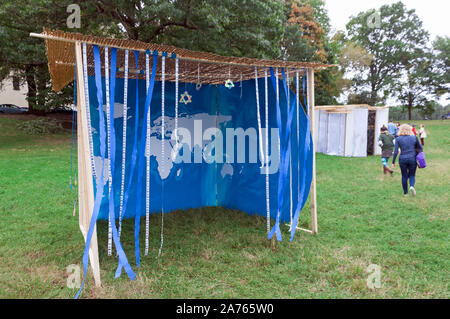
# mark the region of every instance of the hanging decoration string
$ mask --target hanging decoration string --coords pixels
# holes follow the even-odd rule
[[[87,115],[88,137],[89,141],[89,145],[91,157],[91,162],[92,172],[94,180],[97,180],[97,176],[95,163],[94,159],[93,142],[92,129],[91,122],[90,109],[91,108],[87,107],[86,111]],[[87,50],[86,43],[83,43],[82,52],[83,50],[83,66],[84,84],[85,102],[87,106],[89,106],[89,94],[88,83],[87,60]]]
[[[198,68],[197,72],[198,70],[197,79],[196,90],[199,91],[202,85],[200,81],[200,64],[198,64]]]
[[[261,167],[263,167],[264,163],[265,163],[263,145],[261,128],[260,109],[259,93],[258,78],[257,67],[255,67],[255,85],[256,97],[257,117],[258,131],[259,147],[260,159],[261,163]]]
[[[110,105],[109,74],[109,63],[108,47],[104,47],[105,57],[105,79],[106,107],[107,123],[107,127],[109,128],[111,124],[111,117],[109,105]],[[108,159],[107,163],[108,163],[107,167],[108,171],[107,170],[108,176],[108,194],[112,193],[111,192],[112,183],[111,164],[111,153],[110,130],[108,128],[107,136],[107,149]],[[112,231],[111,220],[112,219],[108,218],[108,245],[107,252],[108,256],[112,256]]]
[[[70,165],[70,170],[69,187],[70,191],[72,189],[72,185],[73,165],[73,152],[75,136],[74,133],[76,123],[75,110],[77,107],[77,96],[76,98],[77,93],[76,86],[77,88],[76,75],[76,68],[74,65],[74,94],[73,98],[72,119],[71,140],[71,144]],[[76,214],[77,198],[74,199],[73,216],[77,215]],[[76,174],[77,170],[75,169],[74,181],[74,185],[77,186]]]
[[[300,214],[303,204],[306,200],[309,194],[309,188],[307,189],[304,181],[306,180],[306,164],[308,151],[310,150],[310,143],[311,137],[310,122],[309,117],[307,112],[304,112],[306,121],[306,128],[304,144],[304,154],[303,163],[303,171],[302,171],[304,178],[299,194],[298,204],[294,215],[293,222],[291,226],[291,242],[293,241]],[[305,92],[305,79],[303,76],[303,92]],[[308,104],[305,105],[306,110],[308,110]],[[297,81],[297,87],[299,84]],[[306,98],[304,99],[306,104]]]
[[[265,68],[265,128],[266,126],[265,135],[265,174],[266,180],[265,178],[266,186],[266,207],[267,229],[267,233],[270,234],[270,208],[269,185],[269,153],[268,155],[269,147],[269,124],[268,117],[269,119],[268,106],[268,87],[267,68]]]
[[[180,147],[179,141],[178,130],[178,104],[179,102],[177,96],[178,98],[179,90],[179,67],[178,58],[176,58],[175,61],[175,128],[174,130],[175,144],[173,148],[172,157],[172,161],[176,161]]]
[[[119,213],[119,237],[120,239],[122,221],[123,215],[124,191],[125,181],[126,155],[127,135],[127,121],[128,113],[127,115],[128,107],[128,71],[129,55],[129,51],[125,49],[124,73],[124,94],[123,117],[123,127],[122,134],[123,138],[122,143],[122,161],[121,184],[120,198]]]
[[[96,191],[93,210],[86,239],[83,257],[83,261],[84,275],[82,284],[74,299],[77,299],[82,291],[86,277],[88,265],[91,240],[99,212],[104,190],[103,182],[106,152],[105,142],[105,127],[103,111],[102,107],[103,103],[103,97],[101,79],[101,68],[100,55],[98,46],[93,46],[95,69],[95,79],[97,90],[97,96],[99,116],[100,143],[101,163],[101,167],[99,179],[96,180]],[[114,226],[113,231],[114,240],[119,259],[119,263],[120,267],[124,267],[130,279],[135,280],[136,276],[129,264],[125,254],[118,238],[116,229]],[[89,109],[89,104],[87,104],[85,108]],[[83,80],[87,81],[87,77]],[[91,157],[94,155],[91,152]]]
[[[278,208],[275,226],[272,229],[268,236],[269,240],[275,234],[278,241],[282,241],[281,232],[279,227],[281,212],[284,202],[284,195],[289,164],[291,141],[290,134],[294,108],[294,103],[291,108],[287,104],[287,118],[286,122],[284,136],[283,133],[281,118],[281,113],[279,107],[279,97],[277,97],[277,122],[279,128],[281,149],[281,161],[278,184]],[[287,102],[287,90],[286,77],[283,69],[283,82],[286,98]],[[271,68],[272,78],[272,82],[273,86],[276,86],[276,82],[278,82],[278,78],[273,74],[273,70]]]
[[[161,69],[161,110],[162,114],[161,137],[161,153],[162,159],[161,163],[162,167],[162,172],[165,172],[164,157],[165,159],[165,58],[164,53],[161,59],[162,64]],[[158,257],[160,256],[162,251],[164,239],[164,181],[162,178],[161,207],[162,205],[161,214],[161,242],[160,247],[158,253]]]
[[[293,202],[292,185],[292,143],[290,146],[291,148],[289,158],[289,176],[290,204],[290,225],[292,225]],[[286,68],[287,86],[287,97],[288,105],[290,105],[290,90],[289,85],[290,81],[289,72],[289,68]]]
[[[240,98],[242,99],[243,88],[242,81],[243,80],[242,73],[240,73]]]
[[[117,68],[117,48],[111,48],[111,70],[109,82],[107,87],[107,89],[109,85],[109,102],[106,106],[109,110],[110,119],[108,127],[108,136],[110,137],[109,166],[110,177],[109,186],[109,219],[111,226],[111,238],[113,237],[113,233],[112,228],[116,229],[115,220],[115,207],[113,178],[115,167],[116,146],[115,123],[114,119],[115,95],[116,74]]]
[[[137,186],[136,199],[135,228],[135,249],[136,263],[139,268],[140,264],[140,251],[139,244],[140,222],[140,217],[143,211],[142,206],[142,193],[143,187],[142,182],[142,178],[144,170],[144,163],[146,143],[146,135],[147,125],[142,125],[141,130],[141,136],[138,155]],[[147,93],[145,101],[144,117],[142,123],[146,123],[148,114],[154,86],[156,70],[157,60],[157,52],[155,51],[153,58],[153,63],[151,76],[150,83]],[[119,267],[116,272],[116,277],[118,273],[120,275],[121,268]]]
[[[76,68],[74,65],[74,80],[73,84],[74,88],[73,99],[72,116],[71,139],[70,162],[69,186],[70,191],[72,188],[72,184],[73,164],[73,156],[74,136],[74,128],[75,114],[76,102],[77,104],[76,97],[76,72]]]
[[[119,236],[120,238],[123,217],[126,215],[126,211],[129,197],[129,191],[131,187],[136,166],[137,161],[138,139],[139,114],[139,95],[138,84],[139,80],[136,76],[135,83],[135,112],[134,133],[134,137],[130,168],[130,173],[128,179],[127,187],[125,189],[124,193],[123,212],[120,218],[119,223]],[[138,61],[139,55],[139,51],[134,51],[135,55],[135,60],[136,70],[139,74],[139,66]]]
[[[145,231],[145,250],[144,255],[147,256],[149,247],[149,225],[150,203],[150,105],[147,116],[147,131],[146,138],[147,142],[146,149],[146,210]],[[148,90],[150,80],[149,69],[149,53],[146,52],[146,90]]]

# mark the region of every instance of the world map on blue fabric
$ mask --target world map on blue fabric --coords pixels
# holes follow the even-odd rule
[[[203,85],[199,90],[195,90],[195,84],[180,83],[179,93],[186,91],[192,96],[192,103],[178,103],[178,127],[189,130],[191,142],[188,148],[183,148],[182,155],[187,156],[184,151],[189,150],[190,163],[174,161],[173,154],[175,143],[172,136],[175,126],[175,98],[175,83],[165,83],[165,98],[164,137],[161,131],[162,125],[161,98],[161,82],[156,82],[150,106],[150,149],[146,148],[145,154],[137,154],[138,158],[150,156],[150,196],[149,201],[150,213],[170,212],[174,210],[212,206],[218,206],[240,210],[249,214],[256,214],[266,216],[265,176],[263,166],[258,155],[257,162],[249,162],[249,146],[252,142],[259,147],[255,84],[255,80],[235,83],[235,87],[229,89],[223,86]],[[297,117],[292,121],[290,166],[284,203],[281,213],[281,221],[289,222],[292,210],[296,208],[298,201],[303,206],[308,196],[312,175],[312,152],[310,151],[304,156],[305,142],[313,143],[310,135],[305,138],[307,117],[302,107],[298,111],[298,131],[297,127]],[[144,116],[144,104],[146,93],[145,80],[129,79],[128,83],[127,104],[127,121],[125,159],[125,179],[132,178],[125,218],[132,218],[137,213],[144,217],[145,211],[136,212],[137,180],[146,178],[146,174],[139,174],[136,167],[132,173],[130,165],[135,138],[139,146],[146,138],[140,135]],[[111,168],[113,185],[116,219],[119,215],[122,177],[124,79],[118,78],[116,82],[114,111],[111,117],[115,127],[116,143],[115,167]],[[102,163],[100,153],[98,106],[94,77],[89,77],[88,83],[95,170],[100,171]],[[257,134],[246,136],[245,163],[237,162],[238,142],[233,146],[234,152],[233,162],[229,160],[230,154],[227,150],[226,130],[240,128],[249,133],[253,129]],[[201,137],[211,128],[221,130],[223,137],[223,161],[208,163],[205,153],[212,141]],[[277,127],[274,89],[269,87],[268,97],[269,115],[269,150],[273,152],[272,156],[279,156]],[[270,216],[275,219],[278,209],[277,196],[279,171],[275,170],[269,174]],[[103,182],[104,194],[98,219],[108,219],[108,174],[105,174]],[[260,92],[260,112],[262,127],[265,130],[264,87],[264,78],[258,81]],[[282,118],[287,117],[287,100],[281,93],[280,106]],[[302,182],[307,191],[298,199]],[[138,116],[138,134],[135,136],[135,117]],[[145,184],[144,180],[141,200],[145,202]],[[109,161],[106,155],[105,162],[105,171],[109,171]],[[106,96],[104,92],[103,109],[106,117]],[[103,78],[103,93],[105,90],[105,83]],[[138,93],[136,109],[136,88]],[[161,151],[164,143],[164,157]],[[204,157],[199,163],[198,156]],[[305,165],[306,172],[302,173]]]

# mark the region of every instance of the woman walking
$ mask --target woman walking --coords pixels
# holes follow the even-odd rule
[[[393,158],[393,167],[395,167],[395,161],[397,157],[399,148],[401,152],[399,158],[399,163],[402,175],[402,185],[405,197],[408,195],[408,179],[412,196],[416,196],[415,183],[415,174],[417,165],[416,160],[416,149],[424,150],[420,142],[417,137],[413,134],[411,126],[407,124],[400,125],[398,136],[396,140],[394,153]]]
[[[381,133],[378,140],[382,150],[382,156],[381,154],[383,168],[383,172],[385,175],[388,171],[392,177],[393,171],[389,166],[389,159],[392,155],[394,148],[394,141],[395,137],[389,133],[388,129],[384,126],[381,129]]]

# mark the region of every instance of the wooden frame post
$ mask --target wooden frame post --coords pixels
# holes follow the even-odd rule
[[[316,159],[315,152],[316,154],[315,145],[314,131],[315,115],[315,109],[314,86],[314,69],[308,67],[307,74],[307,90],[308,108],[309,108],[308,112],[310,117],[310,121],[311,133],[313,141],[313,166],[312,179],[310,193],[311,195],[310,200],[311,210],[311,220],[312,234],[318,234],[317,206],[316,193]]]
[[[86,242],[86,239],[93,210],[94,202],[93,174],[90,159],[90,153],[86,105],[85,87],[84,82],[83,71],[82,52],[81,43],[77,41],[75,44],[77,91],[77,129],[78,179],[79,191],[78,195],[79,211],[79,223],[80,229]],[[89,253],[89,258],[92,268],[95,284],[97,287],[101,286],[96,226],[94,227]]]

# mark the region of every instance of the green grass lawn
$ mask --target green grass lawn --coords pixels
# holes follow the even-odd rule
[[[449,247],[450,131],[450,121],[426,121],[428,136],[425,147],[429,167],[417,172],[417,198],[403,197],[399,168],[395,169],[394,177],[383,176],[380,157],[356,158],[333,157],[317,154],[317,191],[319,234],[315,236],[298,231],[294,242],[290,244],[286,225],[282,227],[284,239],[273,252],[266,238],[265,218],[219,208],[208,208],[168,213],[165,219],[165,239],[162,257],[156,258],[160,242],[160,215],[151,215],[150,255],[142,257],[136,280],[131,282],[124,273],[120,279],[113,279],[118,258],[107,256],[107,223],[98,222],[102,288],[95,288],[90,268],[82,297],[87,298],[449,298]],[[43,136],[29,136],[16,130],[17,120],[0,117],[0,298],[73,298],[77,290],[66,288],[66,267],[71,264],[81,265],[84,243],[78,224],[78,216],[73,216],[73,205],[76,192],[68,188],[70,169],[70,132]],[[122,236],[124,247],[134,270],[134,220],[126,220]],[[370,290],[366,281],[369,275],[367,268],[371,263],[381,266],[381,288]],[[300,217],[302,226],[310,226],[309,202]],[[141,231],[141,243],[145,239]]]

